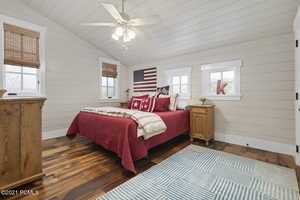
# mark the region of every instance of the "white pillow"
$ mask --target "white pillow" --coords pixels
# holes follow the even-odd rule
[[[169,110],[172,111],[176,111],[177,109],[178,102],[178,98],[179,94],[175,94],[170,96],[170,101]]]

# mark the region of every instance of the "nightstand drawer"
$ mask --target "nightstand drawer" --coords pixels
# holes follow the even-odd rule
[[[206,117],[208,115],[207,112],[193,112],[193,111],[190,113],[191,117]]]
[[[206,108],[192,108],[191,112],[200,113],[208,113],[208,109]]]

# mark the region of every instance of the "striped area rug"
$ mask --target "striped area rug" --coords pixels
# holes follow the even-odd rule
[[[194,145],[189,146],[173,155],[157,165],[138,175],[96,200],[186,200],[281,200],[299,200],[299,193],[295,171],[291,169],[246,158],[223,152],[213,150]]]

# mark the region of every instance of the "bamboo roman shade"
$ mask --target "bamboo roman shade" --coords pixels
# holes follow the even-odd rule
[[[117,72],[117,66],[116,64],[102,63],[102,76],[104,77],[108,77],[117,78],[118,73]]]
[[[36,68],[40,68],[39,51],[39,43],[40,33],[36,32],[26,29],[12,25],[4,24],[4,64],[13,65],[23,66]]]

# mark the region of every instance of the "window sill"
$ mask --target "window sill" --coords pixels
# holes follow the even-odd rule
[[[120,103],[121,101],[121,99],[117,98],[113,98],[109,99],[100,99],[98,100],[102,103]]]
[[[180,97],[179,95],[178,99],[181,100],[191,100],[191,97]]]
[[[26,97],[24,98],[29,97],[33,97],[42,98],[46,98],[46,96],[45,95],[35,94],[22,94],[18,93],[17,95],[8,95],[8,93],[7,93],[3,96],[6,97]]]
[[[241,99],[241,95],[236,95],[232,96],[204,96],[209,100],[217,100],[232,101],[240,101]]]

